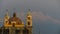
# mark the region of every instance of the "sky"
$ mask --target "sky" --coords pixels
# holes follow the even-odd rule
[[[31,9],[31,13],[33,17],[33,27],[34,25],[33,32],[35,34],[40,34],[38,33],[40,31],[41,33],[42,34],[59,34],[60,26],[60,0],[0,0],[0,17],[1,19],[4,18],[4,14],[6,13],[6,9],[10,10],[9,11],[9,15],[12,15],[13,12],[17,12],[17,15],[24,21],[26,20],[23,20],[27,17],[25,17],[27,12],[28,12],[28,9]],[[16,10],[13,9],[16,8]],[[2,22],[1,24],[3,24]],[[38,25],[39,27],[37,27]],[[37,32],[35,31],[39,31]],[[39,29],[40,27],[40,30]]]

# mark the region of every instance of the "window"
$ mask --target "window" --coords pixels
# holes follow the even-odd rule
[[[13,27],[15,27],[15,23],[13,23]]]
[[[30,17],[27,18],[30,20]]]
[[[8,23],[8,21],[5,22]]]
[[[28,22],[28,25],[30,25],[30,22]]]

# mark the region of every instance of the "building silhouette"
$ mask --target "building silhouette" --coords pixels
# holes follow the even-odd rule
[[[24,24],[24,23],[21,19],[17,17],[16,12],[14,12],[12,17],[9,16],[8,11],[9,10],[5,10],[7,11],[4,18],[4,23],[2,27],[0,29],[0,34],[32,34],[32,17],[30,11],[30,10],[29,8],[26,18],[26,24]]]

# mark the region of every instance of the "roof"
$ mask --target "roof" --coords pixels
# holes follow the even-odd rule
[[[13,12],[13,18],[12,16],[9,20],[9,24],[11,24],[12,21],[15,21],[17,25],[18,24],[22,24],[22,20],[17,17],[15,12],[14,14]]]

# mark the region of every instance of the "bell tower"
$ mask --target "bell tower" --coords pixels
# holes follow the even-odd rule
[[[9,21],[7,20],[9,20],[8,9],[6,9],[6,13],[4,19],[4,26],[8,24]]]
[[[28,13],[26,18],[26,22],[27,34],[32,34],[32,16],[30,12],[30,8],[28,11]]]
[[[32,16],[30,12],[30,8],[28,11],[28,13],[26,19],[26,26],[31,26],[32,28]]]

